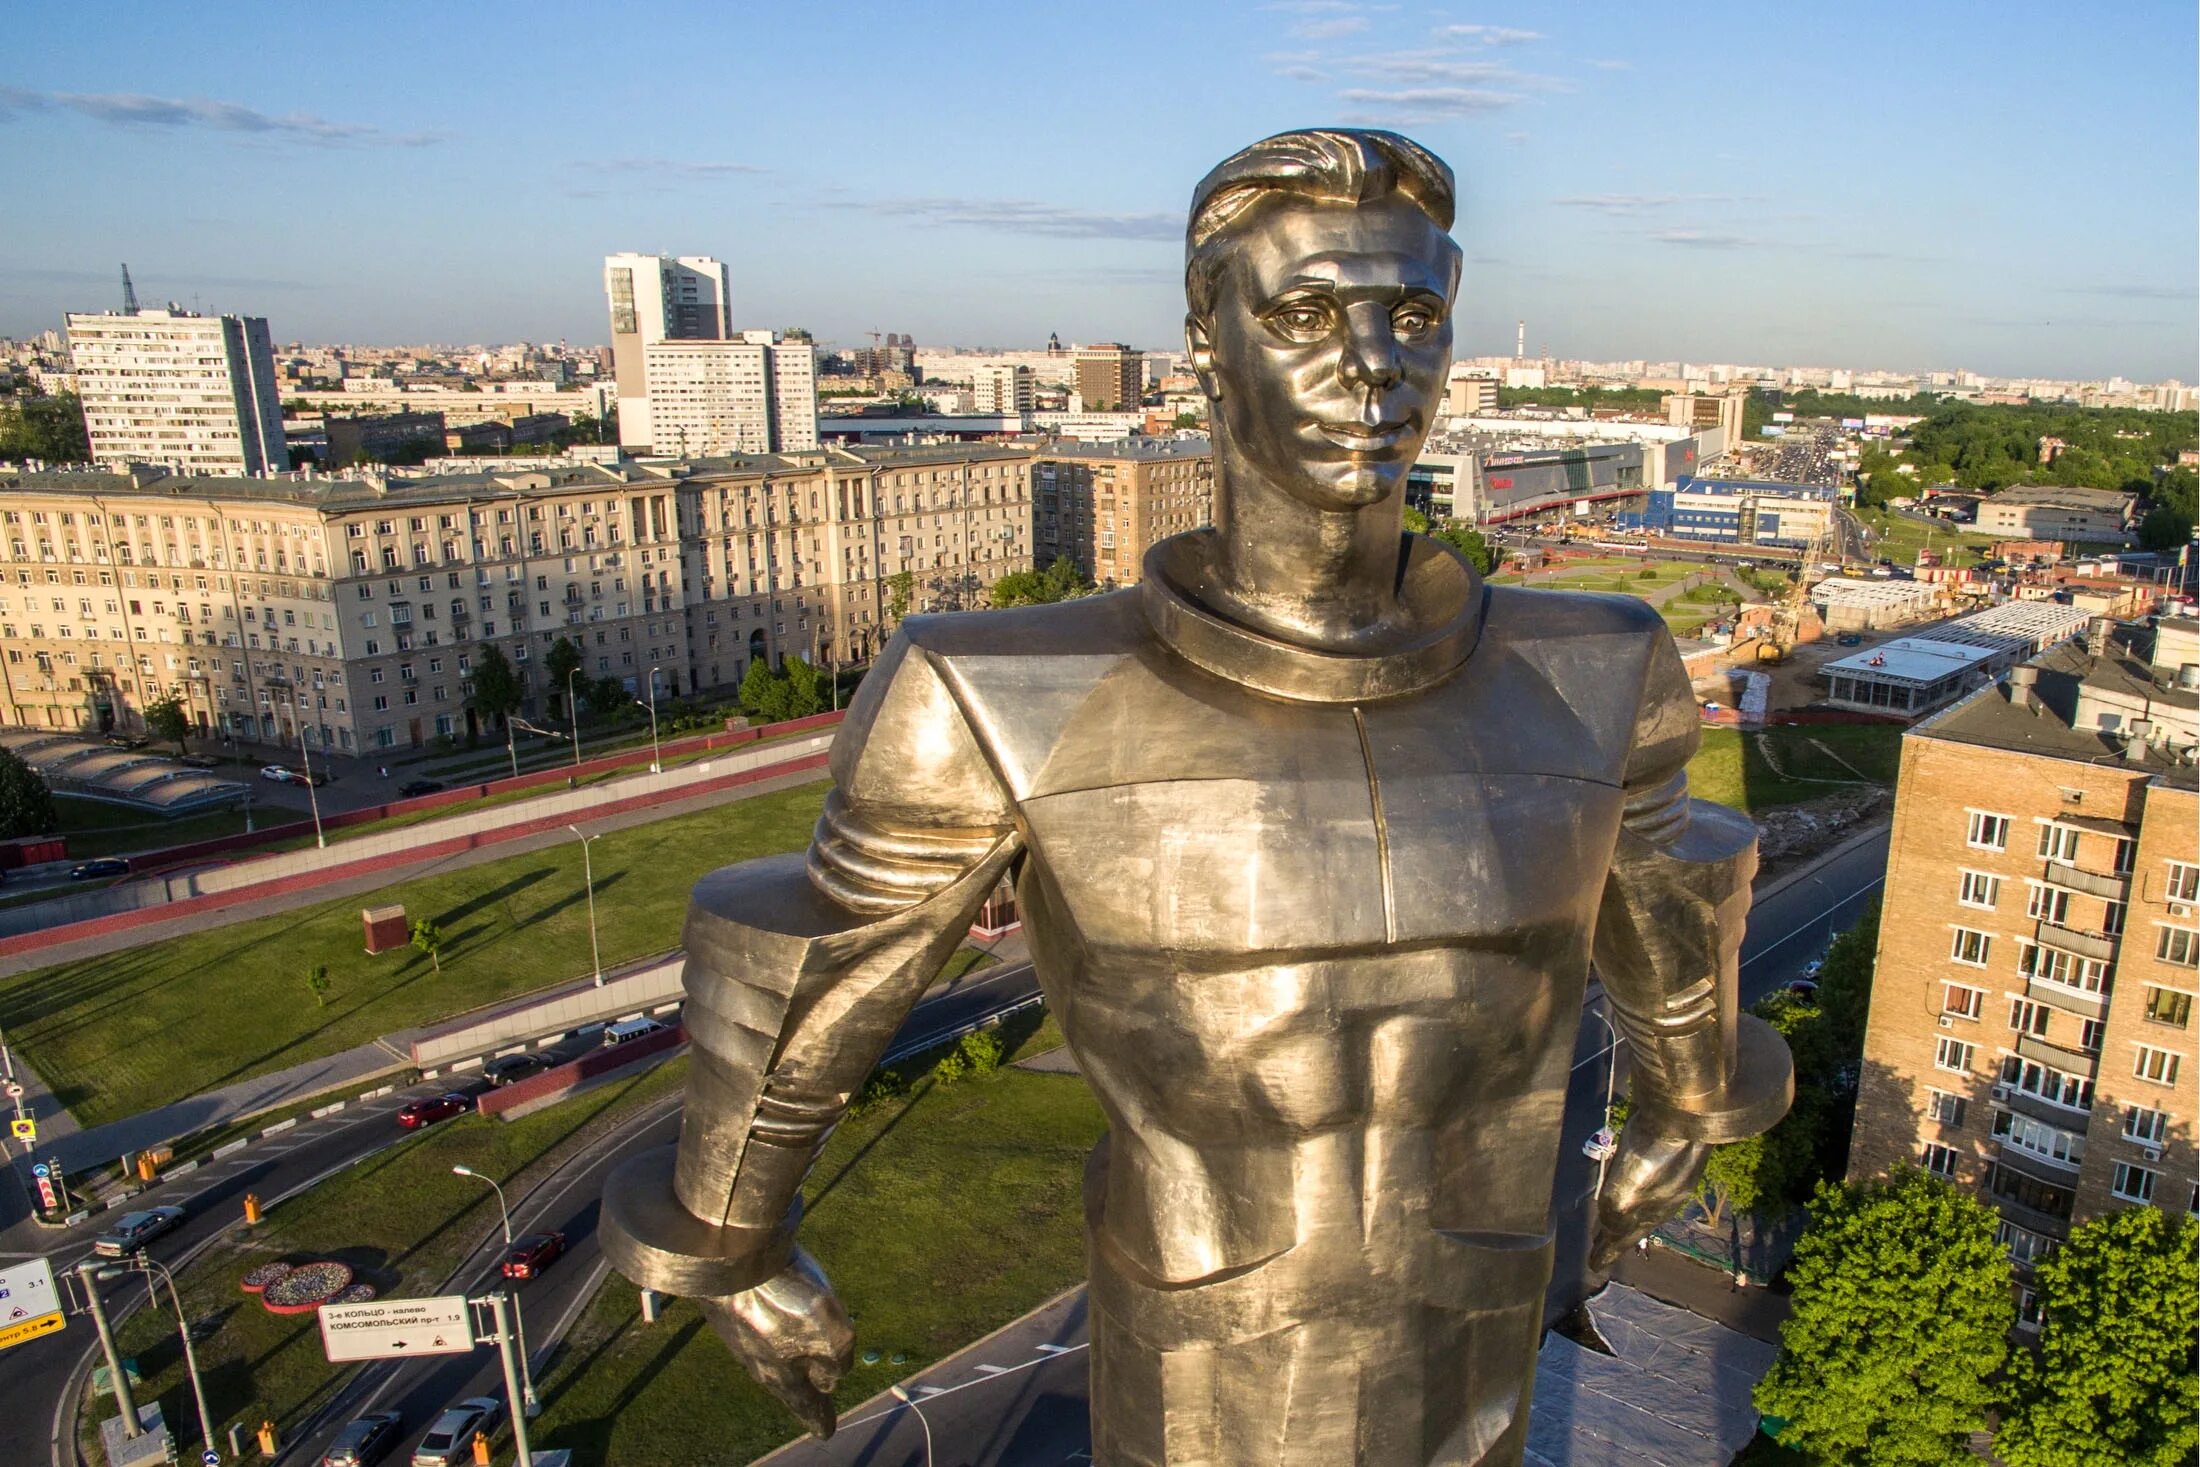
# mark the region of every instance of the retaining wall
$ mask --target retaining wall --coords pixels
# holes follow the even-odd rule
[[[686,1043],[685,1026],[674,1025],[661,1032],[614,1047],[599,1048],[569,1063],[506,1086],[494,1088],[482,1094],[477,1102],[480,1113],[486,1116],[506,1115],[515,1120],[522,1114],[563,1098],[590,1080],[621,1070]]]
[[[681,974],[685,955],[677,952],[641,967],[607,977],[603,986],[579,986],[557,997],[503,1007],[470,1021],[463,1015],[455,1024],[416,1039],[409,1045],[414,1065],[428,1069],[454,1060],[481,1055],[549,1033],[562,1033],[598,1022],[644,1013],[682,1000]]]

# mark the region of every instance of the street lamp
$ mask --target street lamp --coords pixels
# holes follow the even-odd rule
[[[525,1413],[531,1417],[539,1413],[540,1407],[533,1382],[517,1290],[510,1290],[521,1372]],[[508,1252],[514,1240],[509,1213],[501,1186],[496,1180],[461,1164],[454,1164],[450,1170],[455,1174],[480,1180],[491,1186],[497,1196],[503,1237]]]
[[[594,839],[600,838],[601,834],[591,835],[582,832],[577,825],[568,824],[568,829],[582,842],[584,859],[584,884],[586,891],[595,986],[601,987],[604,983],[593,900],[592,865],[589,847]]]
[[[1616,1148],[1610,1129],[1616,1086],[1616,1070],[1620,1038],[1602,1006],[1588,1007],[1587,1012],[1603,1024],[1610,1039],[1606,1097],[1603,1128],[1584,1145],[1584,1153],[1594,1158],[1598,1166],[1596,1195],[1601,1197],[1609,1160]]]
[[[567,687],[567,714],[570,722],[575,767],[577,771],[581,763],[581,752],[578,728],[578,711],[574,688],[574,680],[580,668],[576,666],[569,671],[566,681]]]
[[[141,1251],[129,1258],[129,1265],[148,1275],[148,1286],[157,1303],[158,1288],[150,1281],[154,1274],[166,1282],[175,1309],[186,1367],[201,1425],[202,1440],[209,1454],[216,1451],[212,1420],[204,1393],[191,1334],[173,1274],[166,1266]],[[116,1266],[98,1268],[93,1276],[102,1280],[112,1280],[122,1276],[123,1268]]]
[[[301,760],[309,797],[309,804],[316,830],[317,848],[326,849],[326,840],[318,808],[317,795],[311,768],[309,747],[306,738],[307,728],[302,713],[297,719],[301,750]]]
[[[639,699],[634,700],[635,704],[649,709],[651,723],[652,754],[651,773],[661,773],[661,750],[659,746],[656,702],[656,684],[659,667],[653,665],[649,671],[649,700],[645,703]]]
[[[933,1443],[928,1421],[921,1408],[902,1384],[896,1383],[888,1387],[892,1396],[909,1407],[918,1420],[923,1431],[925,1446],[925,1467],[933,1467]]]

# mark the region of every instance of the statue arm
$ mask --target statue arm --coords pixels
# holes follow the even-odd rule
[[[678,1145],[626,1163],[605,1191],[605,1253],[638,1286],[697,1299],[749,1368],[821,1434],[831,1431],[830,1385],[845,1365],[846,1324],[820,1273],[793,1243],[803,1181],[841,1116],[1020,848],[1007,799],[937,672],[905,635],[897,637],[864,683],[833,745],[831,790],[808,852],[725,867],[698,884],[686,924],[685,1022],[693,1051]]]
[[[1757,861],[1755,827],[1737,811],[1689,797],[1686,768],[1701,738],[1696,703],[1672,640],[1660,626],[1654,638],[1627,768],[1622,828],[1599,912],[1594,953],[1613,1025],[1629,1049],[1632,1107],[1621,1151],[1600,1206],[1601,1251],[1608,1256],[1670,1215],[1693,1189],[1709,1146],[1762,1133],[1786,1114],[1793,1092],[1792,1064],[1784,1042],[1768,1025],[1738,1007],[1738,959]]]

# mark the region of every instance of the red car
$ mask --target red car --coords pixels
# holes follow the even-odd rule
[[[398,1124],[405,1129],[419,1129],[445,1119],[466,1113],[474,1107],[472,1097],[462,1092],[454,1091],[408,1104],[397,1113]]]
[[[502,1263],[502,1272],[505,1277],[517,1280],[525,1280],[535,1277],[566,1250],[566,1240],[561,1232],[547,1232],[523,1236],[511,1245]]]

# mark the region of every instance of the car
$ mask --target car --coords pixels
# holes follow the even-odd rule
[[[185,1215],[180,1207],[164,1206],[127,1213],[94,1241],[93,1252],[100,1257],[121,1258],[135,1254],[152,1239],[172,1229],[181,1223]]]
[[[128,874],[131,868],[128,859],[120,857],[102,857],[81,862],[71,868],[68,874],[70,880],[87,880]]]
[[[1814,982],[1819,978],[1824,966],[1824,957],[1817,957],[1806,962],[1801,971],[1801,979]]]
[[[202,754],[180,756],[177,762],[189,767],[200,769],[213,769],[219,767],[220,761],[213,756]]]
[[[1783,991],[1800,1001],[1815,1005],[1820,986],[1816,981],[1806,978],[1798,978],[1784,985]]]
[[[466,1113],[474,1108],[473,1098],[464,1092],[453,1091],[409,1103],[397,1113],[397,1123],[404,1129],[420,1129],[445,1119]]]
[[[602,1046],[608,1048],[616,1047],[662,1031],[667,1027],[656,1020],[645,1018],[635,1018],[611,1024],[604,1029],[601,1041]]]
[[[392,1445],[401,1425],[401,1416],[393,1411],[364,1415],[348,1423],[331,1442],[329,1448],[320,1459],[321,1467],[370,1467],[384,1457]]]
[[[523,1236],[511,1244],[501,1265],[502,1276],[516,1280],[526,1280],[536,1277],[565,1251],[566,1241],[563,1233],[553,1231]]]
[[[144,747],[147,742],[145,738],[121,735],[109,735],[102,741],[109,747],[121,750],[133,750]]]
[[[417,797],[441,791],[446,788],[443,782],[426,778],[409,781],[398,788],[400,796],[408,798]]]
[[[440,1414],[415,1448],[410,1460],[411,1467],[455,1467],[472,1461],[472,1442],[476,1432],[492,1434],[503,1419],[504,1405],[495,1397],[483,1396],[461,1400]]]
[[[1863,639],[1858,633],[1843,633],[1836,637],[1837,646],[1851,647],[1860,645]]]
[[[531,1076],[549,1067],[552,1062],[539,1054],[517,1053],[495,1057],[482,1066],[483,1077],[493,1086],[503,1086]]]
[[[298,777],[294,772],[281,765],[269,765],[262,768],[259,773],[260,778],[267,781],[279,783],[287,783]]]

